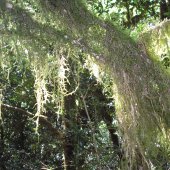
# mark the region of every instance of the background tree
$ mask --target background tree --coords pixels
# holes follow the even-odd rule
[[[128,28],[137,26],[138,23],[142,22],[146,22],[146,20],[150,20],[150,22],[154,22],[152,21],[159,17],[162,21],[163,20],[170,17],[169,11],[170,7],[169,6],[170,2],[165,0],[158,1],[158,0],[153,1],[151,0],[140,1],[136,0],[114,0],[116,1],[110,0],[106,0],[104,1],[99,0],[95,1],[89,1],[90,7],[98,16],[102,16],[120,24],[124,27],[128,27]]]

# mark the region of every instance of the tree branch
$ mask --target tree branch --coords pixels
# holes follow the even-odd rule
[[[39,117],[39,123],[48,129],[52,135],[53,135],[61,140],[63,140],[63,136],[64,136],[63,132],[59,130],[58,129],[53,127],[53,126],[47,119],[43,117]],[[33,116],[35,115],[30,112],[20,108],[12,106],[6,104],[2,104],[2,106],[1,104],[2,110],[7,110],[16,111],[21,113],[29,117],[35,117]]]

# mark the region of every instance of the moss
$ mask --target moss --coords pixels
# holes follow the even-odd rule
[[[119,126],[124,135],[123,137],[124,147],[127,152],[127,160],[129,155],[133,160],[137,154],[136,147],[142,155],[142,159],[147,162],[145,152],[150,156],[156,156],[147,150],[152,145],[153,141],[158,142],[158,136],[159,124],[169,129],[169,125],[166,121],[170,111],[169,108],[170,99],[168,93],[170,81],[153,62],[148,57],[144,50],[146,50],[153,60],[159,61],[160,55],[168,51],[165,47],[169,46],[169,27],[167,24],[165,31],[161,25],[143,35],[144,51],[138,49],[136,44],[125,34],[112,24],[98,19],[89,12],[87,10],[84,5],[75,0],[71,1],[62,0],[64,1],[55,1],[56,4],[51,9],[51,4],[46,5],[45,1],[41,1],[41,6],[37,6],[41,12],[37,15],[35,14],[33,18],[29,11],[23,8],[13,8],[18,10],[17,12],[14,10],[7,14],[12,18],[8,24],[15,25],[15,33],[10,26],[8,38],[3,35],[5,39],[10,38],[8,42],[12,42],[15,36],[21,48],[17,51],[17,47],[13,44],[13,48],[17,54],[23,56],[24,51],[28,51],[27,57],[30,59],[27,61],[35,77],[35,94],[37,97],[37,116],[40,116],[48,99],[49,95],[47,88],[48,82],[52,82],[52,93],[51,97],[62,112],[64,94],[66,95],[65,83],[66,83],[69,70],[67,63],[67,58],[76,56],[78,49],[89,55],[94,57],[103,67],[103,69],[107,70],[114,81],[115,91],[112,92],[116,96],[117,116],[120,122]],[[42,9],[47,10],[48,16],[42,14]],[[132,164],[137,161],[131,160]],[[8,60],[5,57],[1,60]],[[49,25],[43,23],[50,23]],[[164,116],[160,115],[161,112]],[[10,55],[6,53],[5,55]]]
[[[168,61],[168,57],[170,60],[170,30],[170,21],[163,21],[165,22],[161,23],[155,27],[156,28],[150,30],[146,32],[142,35],[141,36],[141,40],[144,45],[147,52],[153,61],[156,61],[160,66],[164,66],[164,70],[165,72],[169,72],[170,70],[170,64],[169,66],[167,65],[168,63],[164,61]]]

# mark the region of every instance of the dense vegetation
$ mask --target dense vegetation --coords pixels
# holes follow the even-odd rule
[[[0,1],[0,33],[1,37],[0,44],[1,48],[0,55],[0,170],[15,170],[62,169],[67,170],[96,169],[124,169],[135,170],[146,169],[168,170],[170,166],[170,137],[169,133],[170,123],[170,102],[169,87],[170,83],[169,74],[170,65],[169,38],[169,31],[165,32],[166,38],[162,39],[167,44],[167,51],[162,52],[160,57],[155,60],[152,55],[154,50],[148,51],[141,44],[140,39],[141,31],[154,25],[159,21],[170,18],[170,1],[162,0],[147,0],[143,1],[133,0],[61,0],[27,0],[21,1],[13,0],[9,1],[4,0]],[[146,40],[150,38],[144,36]]]

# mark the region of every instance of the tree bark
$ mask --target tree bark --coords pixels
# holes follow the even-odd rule
[[[66,96],[65,99],[64,103],[65,105],[65,112],[63,116],[63,122],[65,134],[63,145],[64,153],[64,170],[74,170],[76,169],[75,156],[75,145],[76,147],[75,138],[75,132],[73,132],[73,126],[76,125],[74,121],[75,111],[74,108],[75,106],[75,99],[74,95],[69,95],[71,96]],[[74,113],[73,111],[74,110]]]

